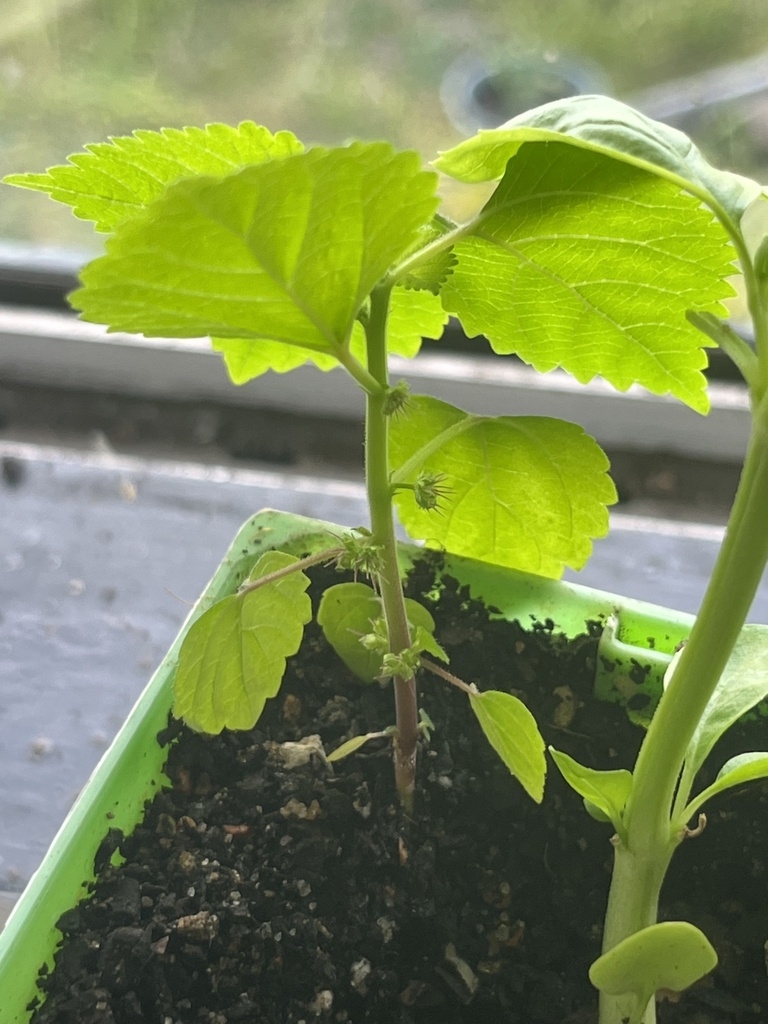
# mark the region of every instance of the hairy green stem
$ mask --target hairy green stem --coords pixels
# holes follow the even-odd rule
[[[379,580],[382,602],[388,630],[390,652],[399,654],[410,646],[411,640],[398,562],[388,458],[389,418],[383,410],[388,382],[388,368],[386,342],[386,327],[391,287],[379,287],[372,292],[369,317],[365,326],[368,358],[368,371],[380,386],[380,392],[367,392],[366,413],[366,482],[371,521],[372,541],[381,547],[383,565]],[[395,700],[397,734],[394,741],[394,752],[396,784],[402,805],[407,810],[412,809],[414,796],[417,742],[419,733],[415,680],[395,677],[393,681]]]
[[[626,843],[618,845],[605,925],[603,949],[604,953],[639,928],[655,923],[659,894],[669,860],[683,835],[673,833],[673,803],[688,745],[724,669],[743,626],[768,561],[768,530],[765,523],[768,504],[768,396],[764,396],[754,413],[753,427],[742,475],[724,540],[697,618],[669,686],[661,700],[642,745],[635,768],[633,785],[625,813]],[[601,997],[600,1024],[622,1024],[616,998]],[[653,1008],[644,1017],[644,1024],[650,1024],[656,1014]]]
[[[343,547],[334,547],[306,556],[296,562],[251,581],[246,581],[240,586],[238,593],[242,595],[261,588],[268,584],[275,582],[296,572],[329,561],[342,555],[347,550]]]

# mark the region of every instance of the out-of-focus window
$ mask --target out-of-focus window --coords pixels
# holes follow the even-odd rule
[[[712,158],[753,175],[768,163],[768,14],[763,0],[406,0],[18,0],[7,2],[0,23],[0,171],[42,170],[89,142],[143,128],[253,119],[274,129],[289,128],[307,142],[337,143],[351,137],[389,139],[398,146],[418,148],[428,158],[480,125],[497,123],[524,108],[575,91],[605,91],[629,100],[642,97],[653,116],[668,102],[669,118],[691,132]],[[44,246],[94,247],[91,229],[38,197],[8,188],[0,196],[0,239]],[[726,70],[707,78],[713,67]]]

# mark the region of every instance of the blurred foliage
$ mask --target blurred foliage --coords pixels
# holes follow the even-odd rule
[[[274,129],[289,128],[305,141],[335,143],[351,138],[385,138],[430,156],[460,139],[441,105],[439,90],[445,71],[462,55],[536,57],[556,63],[559,57],[599,68],[615,95],[630,99],[632,91],[768,49],[768,24],[762,0],[549,0],[524,0],[513,4],[494,0],[318,0],[20,0],[14,13],[4,15],[0,29],[0,171],[43,170],[89,142],[143,128],[253,119]],[[33,196],[5,189],[0,200],[0,237],[93,246],[90,230]],[[722,113],[703,122],[702,129],[746,170],[756,158],[748,138]]]

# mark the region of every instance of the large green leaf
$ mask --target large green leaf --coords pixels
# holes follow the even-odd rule
[[[111,329],[141,332],[148,336],[247,338],[285,342],[333,355],[346,346],[360,306],[397,257],[411,245],[435,209],[435,174],[420,171],[418,153],[397,153],[387,144],[357,144],[334,150],[317,149],[243,170],[224,179],[198,178],[177,182],[141,214],[122,225],[108,244],[107,255],[92,262],[81,275],[85,286],[70,298],[86,319],[108,324]]]
[[[558,578],[566,565],[580,569],[591,555],[591,539],[605,535],[608,529],[607,505],[615,501],[615,489],[607,474],[608,460],[595,442],[579,426],[559,420],[535,417],[509,417],[487,418],[471,415],[444,402],[425,396],[412,396],[402,414],[393,420],[390,431],[392,477],[394,484],[413,484],[422,472],[444,477],[441,487],[445,494],[436,512],[419,508],[411,490],[399,490],[394,498],[401,521],[411,536],[434,546],[444,546],[455,553]]]
[[[707,411],[704,346],[713,344],[685,319],[688,309],[723,314],[721,300],[733,293],[727,278],[734,273],[734,254],[726,232],[697,199],[669,182],[636,167],[560,141],[522,147],[493,195],[454,250],[458,261],[442,291],[444,307],[458,316],[469,336],[484,334],[498,353],[515,353],[543,373],[560,365],[583,384],[599,374],[621,391],[637,383],[657,394],[671,393],[700,412]]]
[[[688,778],[693,778],[719,738],[743,715],[756,706],[768,693],[768,625],[746,625],[737,640],[726,667],[704,712],[698,723],[686,753],[685,773]],[[675,686],[673,674],[670,686]]]
[[[483,691],[469,694],[470,705],[488,741],[529,795],[538,803],[542,801],[546,774],[546,761],[544,751],[544,741],[539,731],[534,717],[524,703],[512,695],[501,691]]]
[[[255,589],[230,596],[215,604],[193,623],[183,643],[174,684],[175,713],[194,729],[217,734],[223,729],[249,729],[258,721],[267,699],[277,695],[285,670],[286,658],[296,653],[301,642],[304,626],[311,618],[311,601],[306,592],[310,580],[303,572],[297,571]],[[296,558],[281,552],[268,552],[260,558],[249,579],[253,581],[298,562]]]
[[[168,185],[180,179],[202,174],[223,176],[248,166],[302,152],[303,146],[290,132],[283,131],[273,135],[265,128],[247,120],[236,127],[213,123],[203,128],[164,129],[159,132],[139,130],[129,136],[112,138],[107,142],[86,146],[86,152],[71,155],[67,165],[53,167],[43,174],[12,174],[3,179],[6,183],[49,193],[53,199],[71,206],[76,217],[94,221],[98,231],[111,231],[159,197]]]
[[[508,162],[526,142],[546,142],[566,140],[572,146],[608,154],[613,158],[666,177],[678,184],[710,197],[736,224],[751,202],[761,194],[761,186],[753,180],[714,168],[685,134],[660,122],[653,120],[617,100],[603,96],[577,96],[549,103],[517,116],[497,129],[481,131],[474,137],[441,155],[434,165],[442,172],[463,181],[474,182],[494,180],[502,177]]]

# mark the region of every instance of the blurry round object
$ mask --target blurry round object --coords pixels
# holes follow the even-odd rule
[[[606,75],[592,65],[552,54],[530,54],[507,56],[493,60],[469,54],[460,58],[451,65],[444,76],[440,92],[442,104],[453,125],[463,134],[472,134],[479,129],[497,127],[518,114],[547,102],[581,94],[609,91]]]

